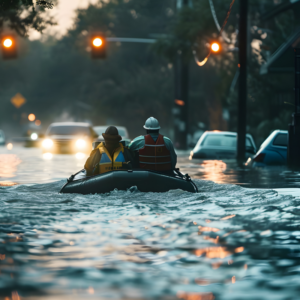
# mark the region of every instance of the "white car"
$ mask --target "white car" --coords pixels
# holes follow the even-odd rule
[[[59,123],[52,123],[48,128],[46,132],[45,138],[42,143],[42,148],[44,153],[79,153],[77,152],[89,153],[92,149],[92,142],[97,139],[98,135],[92,128],[89,123],[77,122],[63,122]]]
[[[99,135],[99,140],[104,140],[102,134],[103,133],[105,133],[106,129],[110,126],[108,125],[106,126],[94,126],[93,128],[95,132]],[[126,127],[120,126],[116,126],[118,130],[119,134],[122,138],[122,140],[126,140],[129,139],[129,135]]]
[[[233,132],[219,131],[206,131],[201,137],[193,150],[190,154],[190,159],[200,158],[201,159],[232,159],[236,158],[237,152],[237,133]],[[250,134],[246,134],[246,153],[247,157],[248,157],[256,153],[256,146],[252,137]]]
[[[3,131],[1,129],[0,131],[0,145],[5,145],[5,135]]]

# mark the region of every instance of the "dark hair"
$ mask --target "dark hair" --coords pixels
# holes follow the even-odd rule
[[[147,134],[154,133],[159,133],[159,132],[158,128],[157,130],[147,130]]]

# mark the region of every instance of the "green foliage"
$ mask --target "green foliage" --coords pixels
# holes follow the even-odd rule
[[[44,10],[43,6],[39,6],[39,10],[35,8],[32,0],[16,0],[10,1],[6,0],[0,2],[0,30],[3,31],[8,27],[16,32],[21,36],[26,36],[28,33],[28,29],[32,28],[40,32],[41,32],[45,29],[47,25],[55,24],[51,18],[44,19],[46,18],[41,17],[41,14]]]

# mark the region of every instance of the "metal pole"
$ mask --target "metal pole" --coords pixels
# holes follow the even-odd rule
[[[289,124],[288,137],[288,143],[287,156],[288,166],[292,168],[299,170],[300,164],[300,154],[299,156],[300,150],[300,49],[296,48],[295,50],[295,112],[292,116],[292,124]]]
[[[179,49],[176,59],[175,66],[175,106],[173,112],[174,114],[175,128],[174,132],[175,148],[186,150],[187,148],[188,122],[188,95],[189,83],[188,76],[189,72],[188,61],[184,59],[185,53],[184,54],[185,49]],[[185,6],[191,6],[191,0],[177,0],[177,4],[176,6],[178,11]]]
[[[248,0],[240,0],[240,9],[239,32],[239,63],[240,67],[239,86],[238,112],[238,131],[237,154],[237,159],[241,161],[245,160],[246,144],[246,130],[247,100],[247,40],[248,42],[247,33],[247,26],[248,22],[247,18],[248,12]]]

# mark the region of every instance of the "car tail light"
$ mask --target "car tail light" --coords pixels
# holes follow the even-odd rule
[[[264,159],[266,154],[264,153],[259,153],[258,155],[254,157],[253,161],[258,162],[263,162]]]

